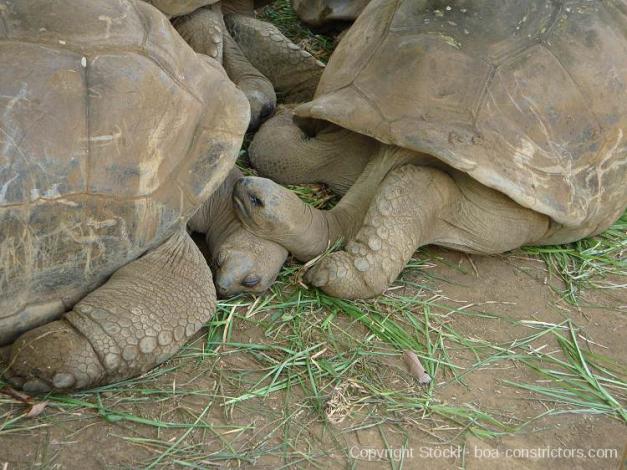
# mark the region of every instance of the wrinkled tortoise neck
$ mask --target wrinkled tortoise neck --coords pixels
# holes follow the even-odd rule
[[[430,164],[434,158],[396,147],[382,144],[377,149],[369,162],[353,186],[333,209],[326,211],[305,206],[304,213],[301,219],[303,223],[299,228],[298,243],[289,243],[290,249],[295,257],[302,261],[306,261],[319,255],[338,242],[351,240],[356,234],[361,226],[367,211],[379,186],[389,172],[407,163],[424,164]],[[299,249],[291,249],[295,244]]]
[[[243,176],[240,170],[235,166],[227,176],[222,184],[198,210],[194,216],[190,219],[189,224],[190,229],[196,232],[205,233],[208,247],[212,253],[237,231],[243,229],[232,206],[232,194],[235,183]]]

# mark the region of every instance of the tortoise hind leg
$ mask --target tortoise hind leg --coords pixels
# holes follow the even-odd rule
[[[549,218],[522,207],[501,193],[484,186],[465,174],[454,172],[450,175],[439,169],[410,165],[406,165],[390,172],[381,184],[368,210],[361,228],[355,237],[347,243],[345,250],[333,253],[325,258],[308,273],[307,280],[330,295],[343,298],[368,298],[382,293],[398,276],[417,248],[427,244],[436,244],[467,252],[484,254],[499,253],[542,239],[549,229]]]
[[[28,392],[64,391],[81,389],[114,382],[142,374],[169,358],[210,319],[215,310],[215,294],[210,270],[197,247],[185,232],[179,232],[160,246],[115,272],[108,282],[88,295],[61,319],[30,331],[19,337],[12,346],[7,375],[12,382],[22,386]]]

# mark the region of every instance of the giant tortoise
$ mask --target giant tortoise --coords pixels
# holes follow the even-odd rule
[[[344,250],[325,257],[309,272],[308,281],[333,295],[350,298],[378,295],[396,278],[417,247],[430,243],[478,254],[501,253],[524,245],[565,243],[602,232],[624,212],[627,202],[627,7],[624,1],[546,0],[375,0],[369,4],[334,52],[312,101],[296,108],[294,120],[284,112],[263,126],[251,146],[252,163],[264,174],[282,183],[323,181],[347,193],[332,211],[320,211],[304,205],[291,191],[263,178],[245,178],[233,190],[240,218],[253,233],[282,244],[302,261],[318,256],[340,238],[348,242]]]
[[[162,13],[150,5],[134,0],[0,0],[0,235],[0,345],[12,342],[7,377],[28,391],[71,390],[116,381],[142,373],[171,356],[215,313],[215,293],[210,268],[186,231],[186,223],[193,215],[192,228],[207,233],[215,254],[225,265],[224,290],[230,290],[234,272],[240,274],[244,289],[272,281],[251,270],[278,271],[287,254],[283,248],[257,240],[239,226],[230,202],[231,189],[239,174],[233,168],[249,119],[249,105],[215,60],[195,53],[179,36]],[[209,198],[219,186],[217,197]]]

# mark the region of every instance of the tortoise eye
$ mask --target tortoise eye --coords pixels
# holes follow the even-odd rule
[[[258,207],[264,207],[264,205],[263,201],[259,198],[251,194],[250,196],[249,194],[249,198],[253,206]]]
[[[260,278],[253,274],[251,274],[247,276],[242,280],[241,285],[248,288],[252,288],[256,286],[260,283]]]

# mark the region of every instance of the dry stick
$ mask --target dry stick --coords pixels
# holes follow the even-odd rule
[[[418,357],[414,352],[406,349],[403,353],[403,358],[410,372],[413,376],[417,378],[420,385],[428,385],[431,381],[431,377],[427,374]]]
[[[14,399],[30,407],[26,415],[27,417],[32,418],[39,416],[45,409],[48,405],[49,401],[34,402],[32,397],[28,395],[16,390],[10,386],[6,385],[0,389],[0,393],[9,396]]]
[[[9,396],[14,399],[18,401],[28,405],[32,405],[33,403],[32,397],[15,389],[10,386],[6,385],[0,388],[0,393]]]

